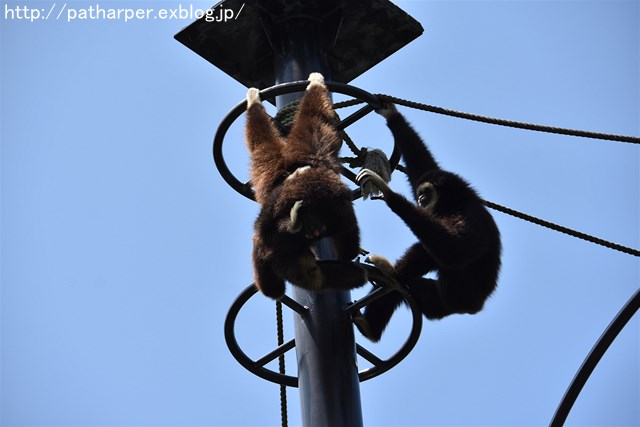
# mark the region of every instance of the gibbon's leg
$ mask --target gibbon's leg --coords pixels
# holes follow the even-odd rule
[[[495,288],[495,285],[491,287],[482,286],[483,281],[478,281],[475,276],[466,270],[457,270],[455,271],[441,271],[438,282],[438,289],[444,305],[450,309],[452,313],[469,314],[475,314],[482,310],[484,303]]]
[[[352,260],[359,255],[361,251],[360,244],[360,232],[351,200],[351,194],[347,191],[347,195],[334,202],[335,206],[332,212],[333,216],[332,221],[334,230],[341,230],[337,234],[333,234],[333,243],[336,254],[337,260],[348,261]]]
[[[358,311],[354,316],[353,321],[362,334],[374,342],[379,341],[383,332],[395,311],[403,301],[401,294],[397,291],[393,291],[367,305],[364,316]],[[367,257],[365,261],[372,263],[386,278],[385,284],[391,287],[399,290],[400,286],[395,273],[394,265],[387,259],[377,254],[373,254]]]
[[[273,267],[276,272],[289,282],[299,287],[317,291],[322,289],[322,277],[320,269],[313,254],[307,249],[297,250],[299,251],[290,250],[279,251],[273,259]]]
[[[395,310],[401,305],[404,300],[399,292],[393,291],[367,305],[365,309],[364,315],[357,313],[354,317],[354,322],[362,334],[373,342],[378,342],[381,338],[382,334],[386,328]]]
[[[441,283],[433,279],[421,278],[413,282],[408,284],[411,295],[414,299],[425,317],[431,320],[437,320],[454,313],[444,302],[440,290]]]
[[[433,269],[433,263],[420,243],[416,243],[409,248],[397,263],[395,267],[382,257],[373,255],[368,258],[381,271],[387,276],[391,276],[391,285],[395,282],[401,285],[408,285],[412,282],[419,279]],[[379,341],[393,314],[404,300],[399,292],[394,291],[370,303],[366,308],[362,319],[356,319],[356,325],[365,336],[375,342]],[[393,268],[393,272],[388,271]]]
[[[358,263],[346,261],[328,260],[316,261],[320,269],[322,278],[322,289],[345,290],[353,289],[362,286],[367,282],[367,271]]]
[[[367,305],[364,316],[358,312],[354,316],[354,322],[357,327],[364,336],[375,342],[379,341],[394,312],[401,304],[404,300],[399,291],[393,291]],[[392,263],[388,260],[380,255],[373,254],[366,258],[366,261],[372,263],[386,278],[386,285],[399,290],[401,286],[395,273],[395,269]]]
[[[350,261],[357,257],[360,253],[360,235],[358,226],[354,226],[342,233],[338,234],[332,236],[334,248],[336,253],[336,259],[343,261]]]
[[[438,280],[421,278],[409,284],[410,293],[415,299],[424,315],[431,320],[437,320],[452,314],[474,314],[482,310],[484,302],[490,293],[482,289],[472,275],[462,271],[440,271]]]
[[[270,257],[267,250],[263,247],[259,237],[254,236],[253,258],[254,276],[254,282],[258,289],[266,296],[271,298],[278,299],[284,295],[285,291],[285,283],[283,279],[275,274]]]
[[[438,270],[438,266],[434,262],[424,248],[421,243],[415,243],[396,264],[396,272],[401,282],[406,284],[411,295],[414,299],[424,315],[429,319],[439,319],[447,315],[452,313],[451,309],[445,304],[442,292],[442,280],[429,279],[421,277],[431,271]],[[439,272],[439,279],[442,279],[441,269]]]
[[[398,281],[402,284],[412,282],[420,278],[430,272],[435,271],[438,267],[420,242],[416,242],[406,250],[404,255],[395,263],[395,272]]]

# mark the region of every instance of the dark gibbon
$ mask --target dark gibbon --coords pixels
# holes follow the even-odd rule
[[[285,281],[310,290],[347,289],[366,284],[366,273],[363,268],[349,262],[360,254],[360,234],[352,202],[352,193],[342,181],[340,174],[341,165],[338,156],[342,141],[334,127],[334,110],[321,74],[312,73],[309,78],[310,82],[301,101],[292,126],[286,138],[280,134],[261,102],[258,89],[252,88],[247,92],[247,103],[245,139],[251,160],[251,180],[255,193],[255,199],[262,206],[254,225],[253,254],[254,281],[259,290],[269,297],[279,299],[285,292]],[[331,237],[337,259],[333,261],[318,261],[310,246],[324,237]]]
[[[380,191],[381,197],[391,210],[402,219],[418,239],[394,265],[381,256],[372,257],[371,261],[392,279],[392,284],[406,286],[424,315],[432,321],[456,313],[475,314],[482,309],[486,300],[495,289],[501,263],[501,244],[499,230],[479,195],[466,181],[456,174],[441,169],[417,133],[391,103],[377,112],[384,117],[405,162],[407,176],[415,197],[416,205],[390,189],[383,179],[371,171],[365,169],[357,177],[358,183],[373,183]],[[395,311],[403,300],[399,292],[394,291],[368,305],[362,315],[357,315],[355,321],[362,333],[371,340],[378,341]],[[437,279],[424,278],[427,273],[436,273]]]

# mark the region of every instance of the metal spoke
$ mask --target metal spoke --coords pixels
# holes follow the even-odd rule
[[[281,345],[277,348],[271,352],[267,354],[261,358],[255,361],[255,364],[261,367],[269,363],[287,352],[295,347],[295,340],[291,338],[291,340]]]

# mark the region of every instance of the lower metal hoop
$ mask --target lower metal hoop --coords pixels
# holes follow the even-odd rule
[[[226,343],[230,351],[235,358],[243,367],[259,377],[278,384],[294,387],[298,387],[298,378],[290,375],[284,375],[266,368],[264,366],[295,347],[295,340],[290,340],[257,360],[253,360],[242,351],[235,337],[235,325],[236,319],[241,309],[251,297],[255,295],[258,291],[254,284],[250,284],[236,299],[230,308],[225,321],[224,330]],[[396,353],[386,360],[380,359],[357,343],[357,353],[372,364],[374,366],[363,370],[358,373],[360,382],[373,378],[391,369],[403,360],[415,346],[420,336],[422,327],[422,313],[413,299],[407,292],[402,292],[403,297],[411,309],[412,315],[412,327],[409,336],[401,348]],[[368,276],[377,288],[368,295],[344,308],[345,312],[350,314],[392,290],[384,284],[385,277],[374,267],[362,264],[367,270]],[[299,314],[304,315],[306,309],[286,296],[282,303],[291,308]]]

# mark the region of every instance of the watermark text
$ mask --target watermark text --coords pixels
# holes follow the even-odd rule
[[[6,20],[15,20],[32,22],[51,20],[61,21],[69,23],[77,21],[119,21],[126,22],[148,20],[190,20],[203,19],[207,22],[214,23],[222,23],[237,20],[244,9],[244,4],[237,10],[221,7],[207,10],[194,7],[193,5],[179,5],[173,8],[122,8],[108,7],[97,3],[81,7],[77,7],[79,3],[68,3],[53,3],[46,8],[34,7],[23,4],[11,6],[5,3],[2,17]]]

